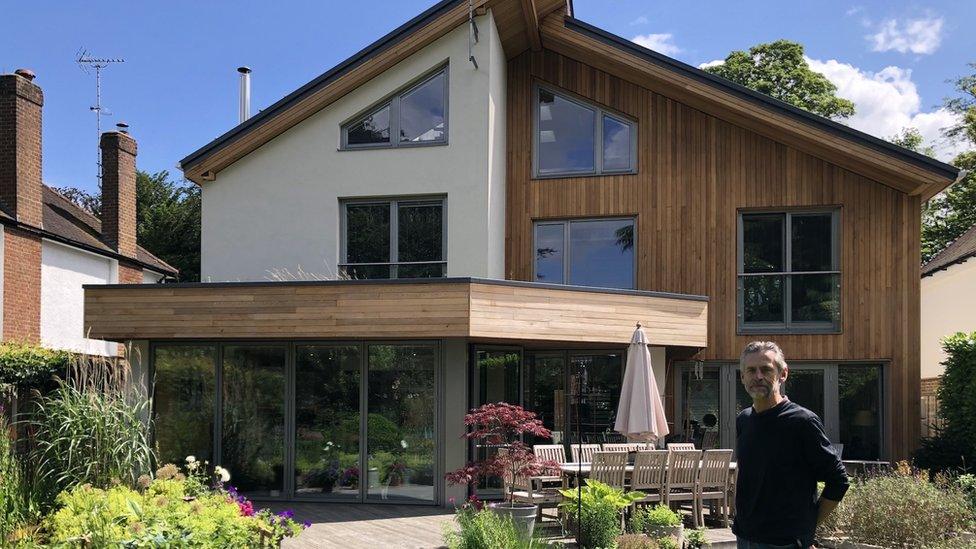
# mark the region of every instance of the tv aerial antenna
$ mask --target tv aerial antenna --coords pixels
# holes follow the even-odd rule
[[[94,112],[96,116],[96,161],[97,171],[96,175],[98,186],[101,189],[101,180],[102,174],[101,157],[99,144],[101,133],[101,126],[100,121],[102,114],[111,115],[111,111],[102,106],[101,101],[101,71],[113,64],[124,63],[124,59],[118,58],[100,58],[95,56],[83,47],[77,53],[76,62],[81,70],[90,75],[94,69],[96,82],[96,100],[95,105],[90,107],[90,111]]]

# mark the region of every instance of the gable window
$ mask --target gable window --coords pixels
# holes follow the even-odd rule
[[[377,148],[447,144],[447,108],[448,86],[447,66],[433,74],[385,99],[365,114],[342,126],[341,149]]]
[[[609,174],[636,172],[636,123],[623,116],[544,87],[536,87],[534,116],[535,120],[534,153],[533,161],[535,177]]]
[[[738,328],[743,333],[835,332],[840,329],[839,211],[826,211],[741,213],[739,217],[738,240]]]
[[[619,219],[594,219],[536,222],[535,227],[535,257],[534,280],[538,282],[612,288],[634,289],[635,285],[635,271],[634,254],[635,250],[634,231],[635,222],[633,218]]]
[[[342,260],[339,268],[346,275],[356,279],[424,278],[446,276],[444,218],[444,199],[412,200],[350,201],[342,204]]]

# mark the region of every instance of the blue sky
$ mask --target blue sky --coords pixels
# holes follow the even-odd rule
[[[265,107],[433,4],[433,0],[409,0],[376,2],[300,1],[286,3],[213,1],[125,2],[19,2],[0,0],[6,23],[0,37],[0,72],[31,67],[44,91],[44,178],[50,185],[95,188],[95,117],[88,109],[94,102],[94,76],[83,73],[73,61],[81,47],[99,56],[125,58],[126,62],[103,72],[103,105],[113,113],[103,118],[103,130],[124,119],[139,143],[139,167],[150,172],[166,169],[177,175],[176,161],[237,124],[237,66],[245,64],[253,68],[252,111]],[[917,125],[947,159],[962,146],[936,142],[939,128],[953,121],[938,105],[953,90],[945,81],[967,72],[966,62],[976,62],[976,39],[964,23],[976,20],[976,1],[888,2],[828,1],[693,2],[618,0],[575,0],[577,17],[696,66],[725,57],[729,51],[780,38],[803,42],[814,67],[825,72],[860,110],[850,124],[885,138],[906,125]]]

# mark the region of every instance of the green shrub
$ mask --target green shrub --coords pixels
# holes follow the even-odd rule
[[[930,481],[927,471],[912,470],[906,462],[901,462],[891,474],[855,480],[846,496],[818,532],[822,536],[842,535],[854,542],[891,547],[964,547],[953,536],[958,533],[972,529],[974,515],[961,488],[942,475],[937,475],[935,481]]]
[[[0,546],[4,546],[4,540],[11,541],[16,537],[15,533],[37,518],[36,508],[32,503],[31,492],[27,473],[24,469],[21,460],[17,459],[12,446],[10,436],[10,427],[6,418],[4,409],[0,405]]]
[[[622,511],[646,495],[636,491],[626,492],[589,478],[585,486],[560,491],[565,498],[558,506],[578,527],[577,541],[583,548],[598,547],[611,547],[615,540],[621,533],[621,515]]]
[[[690,549],[699,549],[708,545],[705,527],[701,527],[685,532],[685,545]]]
[[[36,465],[38,482],[49,504],[56,493],[77,485],[88,484],[100,488],[106,488],[119,483],[134,487],[138,477],[142,472],[151,471],[154,464],[154,455],[150,442],[150,426],[147,420],[149,403],[145,398],[131,403],[119,395],[77,390],[66,383],[61,383],[56,390],[39,401],[31,423],[34,430],[34,448],[31,458]]]
[[[522,540],[520,533],[511,519],[500,515],[487,509],[483,509],[479,511],[468,508],[461,508],[455,517],[458,528],[457,533],[449,526],[445,527],[445,543],[451,549],[496,549],[500,548],[525,549],[531,549],[542,546],[537,542],[531,541],[527,543]]]
[[[943,363],[945,370],[939,385],[938,398],[940,402],[939,415],[944,421],[944,426],[934,438],[924,441],[916,457],[917,464],[922,468],[938,471],[953,469],[968,469],[968,473],[976,471],[976,400],[976,332],[967,334],[961,332],[943,339],[942,346],[948,356]]]
[[[0,343],[0,385],[10,385],[22,389],[35,388],[45,385],[55,374],[62,375],[68,364],[71,355],[66,351],[46,349],[38,346],[14,342]]]
[[[680,549],[680,548],[674,538],[669,537],[665,537],[658,540],[657,541],[659,549]]]
[[[958,486],[966,496],[971,510],[976,514],[976,475],[972,474],[965,474],[967,475],[962,475],[957,478],[956,482]]]
[[[653,507],[645,506],[638,509],[633,513],[629,523],[630,530],[635,533],[647,533],[650,526],[676,526],[681,524],[682,520],[680,515],[670,509],[667,505],[660,504]]]

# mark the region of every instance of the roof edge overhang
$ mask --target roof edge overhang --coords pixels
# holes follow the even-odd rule
[[[874,164],[867,176],[874,178],[886,171],[894,178],[911,180],[894,188],[907,194],[919,195],[924,201],[953,183],[959,175],[959,168],[899,146],[824,117],[809,112],[641,46],[631,41],[573,17],[558,17],[554,15],[543,23],[543,37],[546,47],[565,50],[569,44],[563,39],[567,32],[588,39],[590,46],[600,44],[618,54],[627,54],[645,64],[667,72],[680,80],[674,84],[683,92],[694,94],[705,100],[705,89],[713,94],[717,91],[740,107],[739,112],[755,117],[765,114],[784,122],[782,131],[789,131],[789,124],[799,124],[812,131],[812,135],[801,135],[796,128],[792,130],[803,140],[817,140],[828,144],[832,138],[840,139],[847,148],[834,144],[830,146],[835,155],[847,155],[852,171],[857,171],[857,165],[867,163],[866,155],[870,155]],[[878,156],[892,163],[885,169],[884,162],[876,162]],[[673,98],[686,103],[687,96]],[[605,53],[596,48],[590,48],[597,54]],[[880,183],[893,186],[883,179]],[[588,47],[578,43],[576,47]]]

